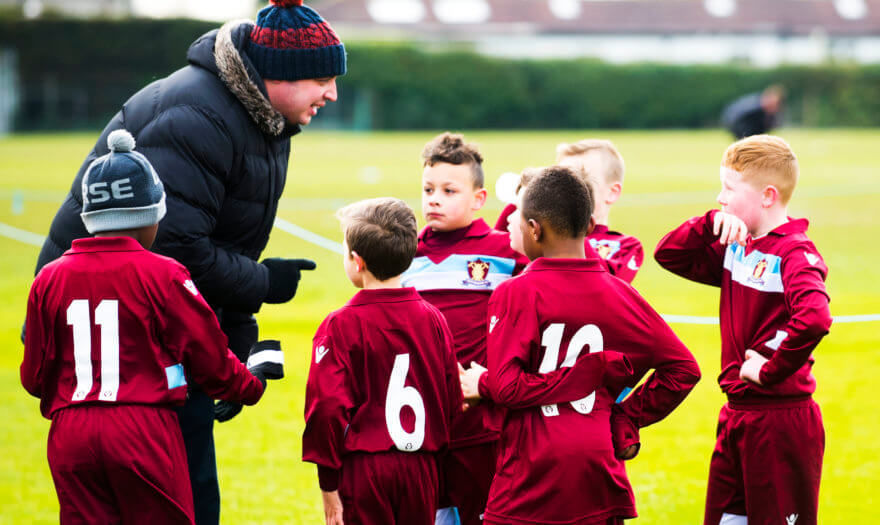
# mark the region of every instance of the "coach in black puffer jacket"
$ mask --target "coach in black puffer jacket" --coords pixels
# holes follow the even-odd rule
[[[136,138],[138,150],[151,161],[167,192],[167,214],[160,224],[153,250],[178,260],[188,268],[200,292],[216,312],[233,351],[242,359],[257,339],[257,325],[252,315],[264,302],[279,303],[289,301],[295,293],[300,269],[313,269],[311,261],[279,259],[256,262],[267,243],[286,178],[291,139],[323,105],[336,99],[335,77],[345,73],[345,50],[333,31],[316,12],[295,2],[275,1],[259,13],[256,23],[232,22],[195,40],[187,54],[189,65],[149,85],[131,97],[103,131],[94,148],[83,163],[67,197],[55,217],[39,257],[37,271],[69,248],[73,239],[89,236],[81,220],[83,174],[92,161],[108,152],[106,139],[110,132],[124,127]],[[212,402],[190,384],[190,397],[180,414],[194,491],[197,523],[216,523],[219,519],[219,494],[211,433],[214,408]],[[227,403],[218,419],[233,417],[238,411]]]

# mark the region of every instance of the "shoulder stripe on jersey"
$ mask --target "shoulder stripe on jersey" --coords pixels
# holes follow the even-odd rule
[[[607,255],[602,256],[607,259],[611,257],[619,251],[621,247],[621,242],[616,240],[606,239],[601,239],[589,238],[588,241],[594,250],[599,251],[599,247],[606,247],[610,250]]]
[[[784,292],[784,288],[781,273],[781,257],[776,255],[768,254],[755,250],[745,256],[745,248],[738,244],[730,244],[726,251],[723,265],[725,270],[730,271],[732,280],[744,286],[765,292],[778,293]]]
[[[184,370],[182,364],[176,364],[165,368],[165,371],[168,384],[168,389],[170,390],[178,387],[187,385]]]
[[[420,291],[431,290],[494,290],[498,285],[511,277],[515,268],[515,260],[510,258],[472,254],[455,254],[448,257],[439,263],[435,263],[425,256],[415,258],[410,267],[402,276],[402,285],[415,288]]]

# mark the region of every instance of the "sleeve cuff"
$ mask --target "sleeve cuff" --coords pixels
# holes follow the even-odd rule
[[[338,490],[340,475],[340,470],[318,465],[317,468],[320,489],[325,492],[332,492]]]
[[[488,372],[481,373],[478,383],[478,392],[482,398],[491,399],[490,392],[488,386]]]

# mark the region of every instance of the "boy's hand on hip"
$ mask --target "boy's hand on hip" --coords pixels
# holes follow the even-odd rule
[[[488,370],[478,363],[471,361],[471,368],[466,370],[458,363],[459,375],[464,399],[468,401],[475,401],[480,399],[479,388],[479,383],[480,377]]]
[[[714,215],[713,230],[713,234],[719,236],[719,242],[723,245],[728,245],[737,242],[745,247],[749,234],[748,229],[743,221],[734,215],[720,211]]]
[[[745,353],[745,357],[746,359],[741,366],[740,373],[740,380],[749,381],[759,385],[761,385],[760,376],[760,372],[763,366],[768,360],[760,354],[752,349],[748,349]]]
[[[330,492],[322,491],[322,495],[326,525],[344,525],[343,520],[343,507],[338,490]]]

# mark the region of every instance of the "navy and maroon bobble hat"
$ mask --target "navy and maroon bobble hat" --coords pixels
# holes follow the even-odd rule
[[[346,55],[344,46],[328,23],[314,10],[302,4],[302,0],[271,0],[270,5],[260,10],[251,34],[247,53],[261,77],[270,80],[294,80],[324,78],[344,75],[346,71]]]

